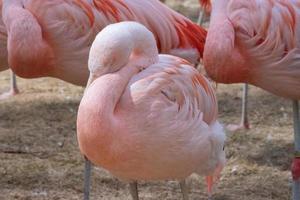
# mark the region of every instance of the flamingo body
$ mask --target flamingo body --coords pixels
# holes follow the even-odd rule
[[[234,0],[214,0],[212,6],[212,14],[207,41],[205,45],[204,64],[208,75],[217,82],[226,83],[239,83],[246,82],[262,88],[274,94],[295,100],[300,98],[300,44],[299,40],[300,34],[300,4],[296,1],[267,0],[263,1],[256,0],[252,1]]]
[[[10,66],[17,75],[26,78],[31,78],[47,76],[55,77],[77,85],[85,85],[88,77],[87,62],[89,49],[97,33],[102,29],[109,24],[121,21],[137,21],[148,27],[154,34],[156,38],[157,44],[161,52],[179,55],[192,61],[196,62],[202,54],[206,34],[205,30],[199,27],[186,18],[176,13],[161,3],[155,0],[126,0],[122,1],[118,0],[114,1],[96,0],[57,0],[53,1],[47,0],[3,0],[3,20],[6,26],[8,37],[8,58]]]
[[[117,177],[127,180],[145,180],[182,179],[193,173],[213,175],[216,169],[224,166],[225,156],[222,149],[225,138],[221,125],[217,122],[217,102],[212,88],[209,82],[202,76],[186,61],[180,58],[168,55],[158,55],[154,43],[154,38],[150,36],[139,39],[131,35],[143,35],[147,29],[136,23],[127,22],[108,26],[97,36],[91,50],[89,61],[89,69],[96,79],[87,89],[79,107],[77,123],[78,139],[80,150],[85,155],[94,163],[107,169]],[[126,33],[120,31],[125,26],[130,34],[125,38]],[[130,50],[132,42],[141,43]],[[150,40],[149,45],[143,44]],[[123,34],[119,39],[117,34]]]

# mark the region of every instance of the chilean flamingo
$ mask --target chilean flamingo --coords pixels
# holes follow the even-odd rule
[[[47,0],[3,0],[2,14],[7,40],[7,46],[8,62],[6,66],[10,66],[13,71],[19,76],[25,78],[35,78],[48,76],[58,78],[73,84],[85,86],[88,78],[88,70],[87,66],[88,54],[91,44],[97,33],[107,25],[121,21],[137,21],[145,25],[155,36],[160,52],[164,53],[168,53],[182,57],[192,62],[197,62],[202,55],[206,35],[206,31],[183,16],[175,12],[156,0],[116,0],[112,1],[100,0],[59,0],[55,1]],[[88,160],[86,163],[85,183],[86,189],[89,183],[90,166]],[[7,63],[7,58],[3,60]],[[88,190],[84,193],[88,195]]]
[[[77,134],[79,146],[82,153],[95,164],[103,167],[119,178],[126,181],[149,180],[176,179],[183,180],[192,173],[209,176],[208,181],[208,189],[211,190],[212,176],[218,177],[225,163],[225,154],[223,149],[225,137],[223,130],[217,119],[217,103],[214,91],[207,79],[199,73],[186,61],[180,58],[168,55],[159,55],[153,34],[143,26],[135,22],[121,22],[106,27],[98,34],[90,49],[88,64],[90,76],[86,89],[78,110],[77,127]],[[133,199],[138,199],[137,191],[133,191]],[[187,199],[186,190],[183,190],[184,198]]]
[[[185,58],[192,62],[197,62],[202,55],[206,32],[203,28],[197,26],[186,18],[170,9],[156,0],[118,0],[114,1],[94,0],[90,1],[84,0],[60,0],[56,1],[44,0],[3,0],[2,14],[8,37],[8,63],[14,72],[19,76],[25,78],[32,78],[48,76],[55,77],[77,85],[85,85],[88,77],[87,62],[89,48],[97,32],[108,24],[126,20],[137,21],[147,26],[155,35],[160,51],[164,53],[168,53],[180,56]],[[199,38],[196,34],[200,34]]]
[[[293,200],[299,200],[300,198],[300,137],[300,127],[298,101],[300,97],[300,6],[299,1],[265,0],[264,1],[256,0],[251,1],[241,0],[214,0],[212,3],[212,13],[211,20],[204,52],[204,65],[208,74],[213,80],[223,83],[248,83],[266,90],[276,95],[284,97],[293,100],[294,123],[295,137],[295,157],[292,164],[293,186]],[[206,4],[211,3],[207,0],[202,0]]]

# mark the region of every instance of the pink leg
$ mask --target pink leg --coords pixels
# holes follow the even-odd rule
[[[11,87],[10,91],[6,92],[2,94],[0,94],[0,100],[6,99],[8,98],[16,95],[19,94],[19,91],[17,87],[16,78],[15,74],[11,71]]]
[[[197,22],[198,25],[203,25],[204,19],[205,15],[204,17],[204,13],[205,11],[201,8],[200,7],[199,16]]]
[[[245,84],[243,88],[243,93],[242,110],[242,116],[240,124],[229,124],[226,128],[230,131],[234,131],[232,132],[242,129],[249,129],[250,127],[248,120],[247,108],[248,96],[248,84]]]
[[[213,183],[213,176],[207,176],[206,179],[207,187],[208,199],[211,200],[212,199],[212,195]]]

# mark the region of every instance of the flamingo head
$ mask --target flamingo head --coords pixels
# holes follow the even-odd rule
[[[211,168],[210,172],[208,173],[206,178],[208,195],[210,196],[212,193],[212,189],[214,184],[218,182],[221,176],[221,173],[226,163],[225,146],[225,142],[226,136],[221,125],[217,122],[215,124],[211,126],[212,130],[212,139],[211,139],[213,147],[212,157]]]
[[[89,56],[88,62],[88,66],[90,73],[89,84],[96,78],[109,73],[113,73],[118,71],[122,68],[127,65],[132,65],[137,66],[142,69],[147,67],[154,63],[158,61],[158,50],[156,44],[154,35],[150,32],[147,28],[140,24],[135,22],[121,22],[106,26],[101,32],[99,32],[91,46]]]

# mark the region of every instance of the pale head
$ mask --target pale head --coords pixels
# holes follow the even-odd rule
[[[226,135],[224,134],[223,127],[217,122],[213,125],[212,126],[213,134],[212,138],[214,147],[213,150],[214,150],[214,154],[216,161],[216,167],[214,171],[214,175],[217,176],[219,176],[219,174],[225,165],[226,161],[225,151],[225,145]]]
[[[212,154],[210,162],[208,168],[211,169],[207,174],[206,178],[208,194],[211,195],[212,193],[212,188],[214,184],[214,183],[218,182],[219,179],[221,175],[221,173],[226,163],[225,147],[225,143],[226,135],[224,134],[223,127],[217,122],[215,122],[211,127],[212,132],[211,134]]]
[[[134,60],[134,65],[141,65],[138,67],[145,68],[157,61],[158,57],[158,51],[155,39],[153,35],[147,28],[140,24],[136,22],[119,22],[121,23],[112,24],[105,27],[96,37],[91,47],[89,56],[88,65],[90,73],[90,77],[96,78],[102,75],[115,72],[119,70],[130,62]]]

